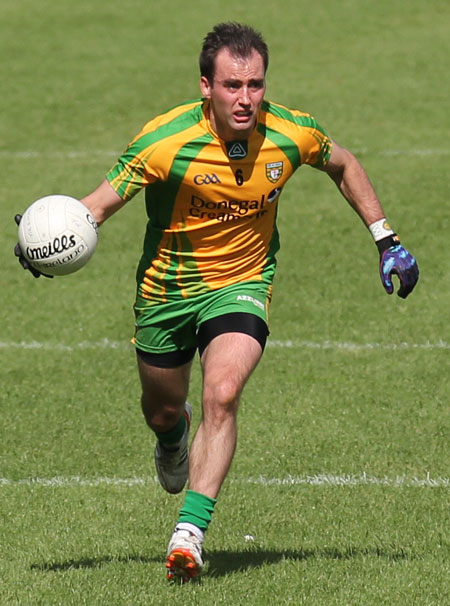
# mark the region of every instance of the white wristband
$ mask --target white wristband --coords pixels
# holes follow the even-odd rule
[[[376,221],[369,225],[368,227],[375,241],[376,242],[384,238],[395,234],[396,233],[392,230],[387,222],[386,218],[381,219]]]

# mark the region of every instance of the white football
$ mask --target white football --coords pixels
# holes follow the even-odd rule
[[[82,268],[92,256],[96,248],[98,236],[98,227],[94,218],[88,208],[80,201],[72,197],[64,195],[50,195],[39,199],[29,206],[23,215],[19,225],[18,235],[20,248],[27,261],[37,270],[50,275],[64,275],[72,273]]]

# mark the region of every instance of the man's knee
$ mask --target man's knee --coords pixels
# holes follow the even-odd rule
[[[241,385],[231,375],[221,380],[204,386],[203,397],[203,407],[205,412],[210,412],[216,419],[224,419],[227,417],[236,415],[239,403],[239,399],[241,390]]]
[[[164,368],[155,366],[138,356],[138,366],[142,389],[141,406],[146,422],[153,430],[163,432],[172,428],[177,422],[183,412],[188,390],[191,362],[175,368]]]
[[[158,401],[150,399],[143,394],[141,398],[141,409],[147,424],[153,431],[160,432],[168,431],[173,427],[174,427],[183,413],[186,399],[182,398],[176,402]]]

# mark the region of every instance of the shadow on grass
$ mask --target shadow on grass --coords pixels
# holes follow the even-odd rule
[[[107,565],[120,563],[130,564],[128,563],[149,564],[158,561],[164,561],[160,558],[150,558],[142,556],[132,555],[127,556],[110,556],[88,557],[77,559],[72,559],[61,562],[47,562],[31,564],[30,569],[45,572],[62,572],[70,570],[99,568]]]
[[[386,549],[379,547],[363,548],[350,547],[346,549],[328,548],[313,550],[266,550],[218,551],[207,551],[204,558],[208,564],[208,577],[221,577],[236,572],[259,568],[268,565],[276,564],[282,561],[302,561],[310,559],[325,559],[346,560],[354,558],[381,558],[393,561],[399,561],[412,558],[402,549]],[[45,572],[61,572],[71,570],[96,568],[111,564],[123,563],[127,564],[132,563],[142,564],[163,563],[163,557],[147,557],[135,555],[127,556],[104,556],[89,558],[72,559],[62,562],[48,562],[32,564],[30,569]]]
[[[39,570],[42,572],[64,572],[67,570],[76,570],[86,568],[100,568],[103,566],[107,566],[110,564],[152,564],[155,562],[163,562],[162,558],[148,558],[144,556],[132,555],[127,556],[99,556],[95,558],[81,558],[77,560],[73,559],[62,562],[43,562],[39,564],[31,564],[31,570]]]
[[[346,560],[356,558],[382,558],[395,561],[411,558],[403,549],[387,550],[378,547],[370,548],[360,548],[350,547],[343,550],[334,548],[311,550],[286,550],[282,551],[270,550],[261,550],[234,552],[218,551],[206,553],[206,559],[209,563],[208,577],[220,577],[235,572],[243,571],[253,568],[258,568],[268,565],[276,564],[282,561],[302,561],[310,559],[325,559]]]

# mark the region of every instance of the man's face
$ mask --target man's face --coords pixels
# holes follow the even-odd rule
[[[211,101],[211,123],[218,136],[227,141],[234,140],[240,140],[248,138],[256,125],[257,117],[265,92],[265,76],[263,59],[255,49],[250,56],[245,58],[232,55],[227,48],[223,48],[217,54],[215,64],[215,75],[211,84],[206,77],[202,77],[200,83],[202,95]]]

